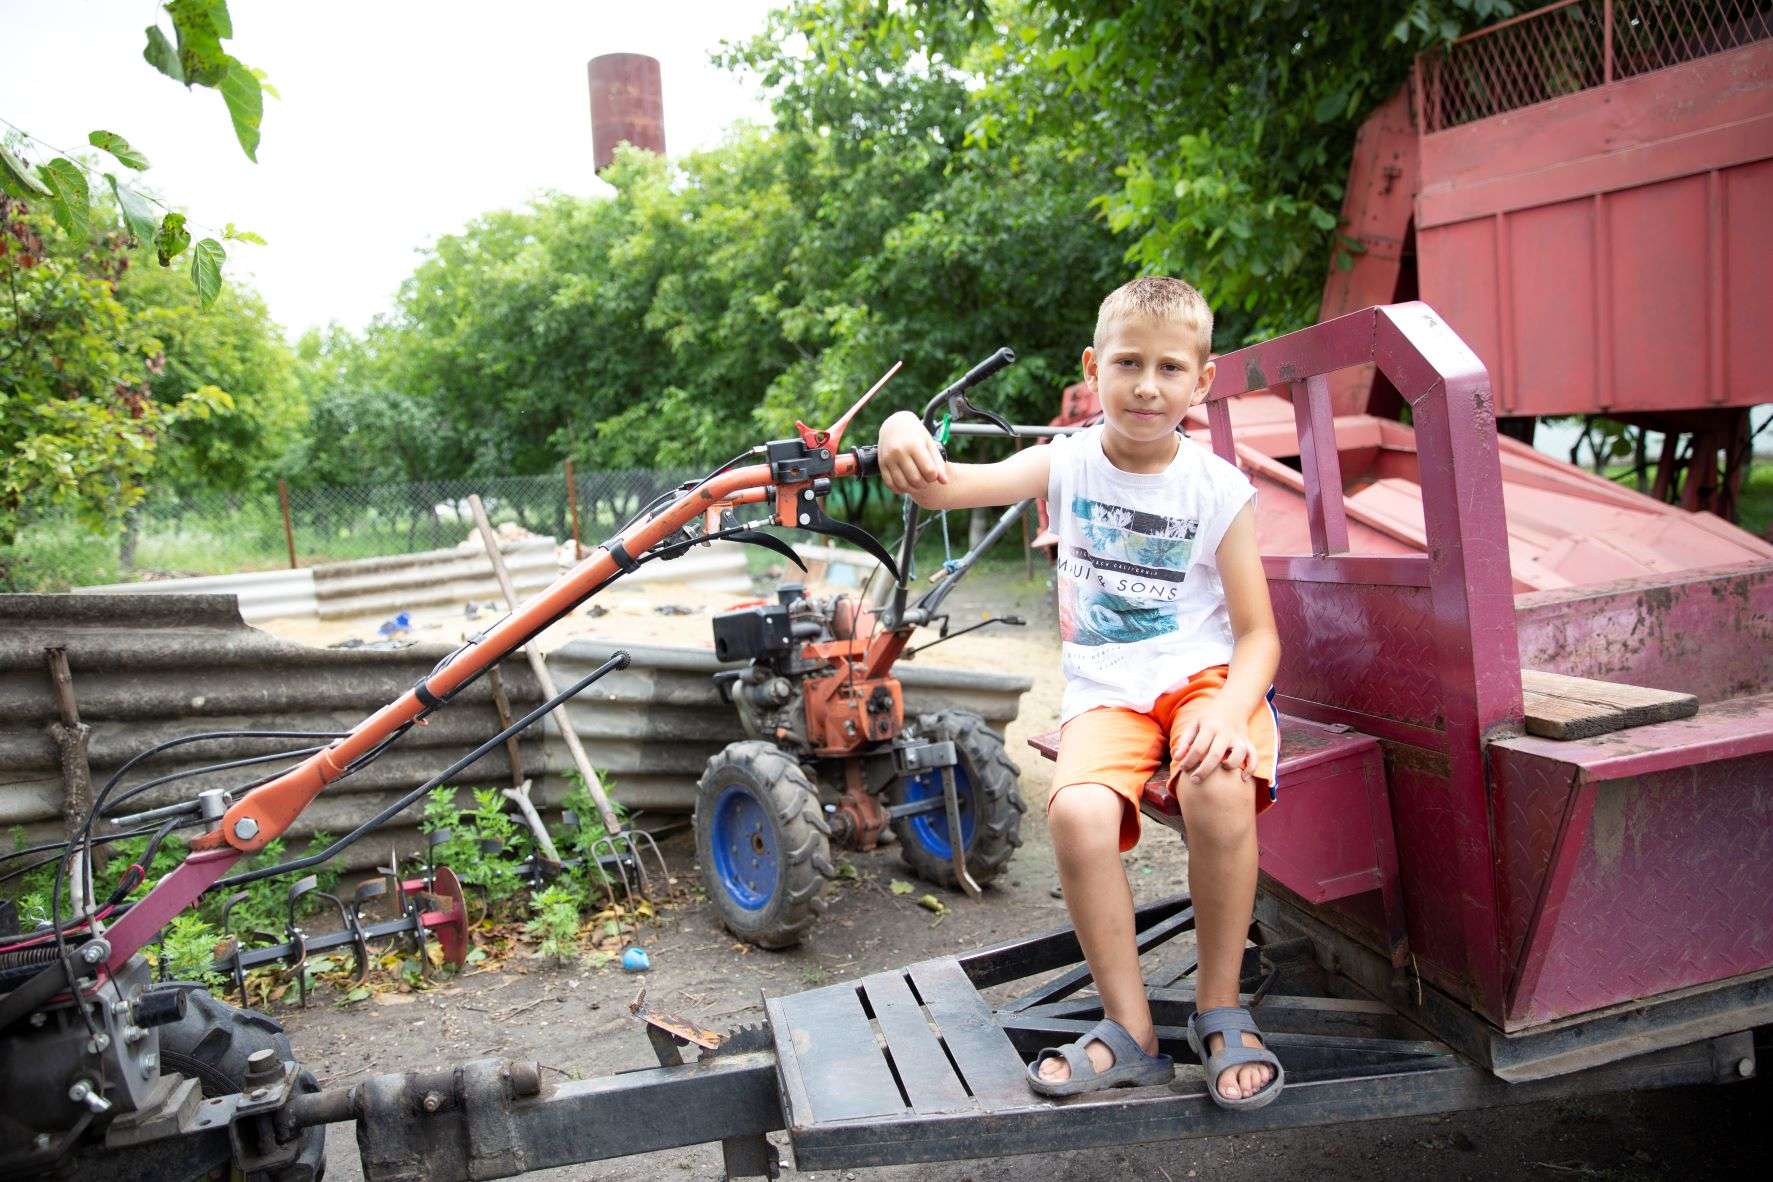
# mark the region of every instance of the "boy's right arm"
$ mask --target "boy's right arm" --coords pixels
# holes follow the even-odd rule
[[[945,461],[937,444],[918,418],[907,410],[891,415],[882,426],[878,442],[878,460],[882,477],[893,492],[910,496],[920,506],[931,509],[967,508],[1010,504],[1046,495],[1050,469],[1051,448],[1038,446],[1025,449],[1002,461],[988,464],[960,464]]]

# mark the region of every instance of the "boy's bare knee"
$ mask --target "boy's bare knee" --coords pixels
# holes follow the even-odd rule
[[[1238,840],[1255,824],[1254,791],[1251,783],[1235,770],[1219,768],[1203,777],[1198,783],[1185,774],[1178,780],[1177,789],[1184,818],[1191,841]]]
[[[1048,812],[1048,825],[1056,847],[1077,850],[1102,845],[1118,852],[1120,818],[1124,807],[1121,797],[1106,785],[1089,783],[1067,785],[1053,796]]]

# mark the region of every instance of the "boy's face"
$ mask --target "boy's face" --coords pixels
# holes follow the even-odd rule
[[[1099,397],[1108,427],[1136,443],[1154,443],[1175,431],[1189,408],[1206,398],[1216,370],[1213,361],[1202,363],[1195,335],[1187,325],[1135,316],[1113,322],[1098,351],[1094,346],[1084,349],[1083,366],[1086,382]]]

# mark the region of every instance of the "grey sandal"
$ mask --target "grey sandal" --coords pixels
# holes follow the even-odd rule
[[[1243,1045],[1241,1035],[1247,1033],[1262,1036],[1248,1008],[1238,1006],[1224,1006],[1198,1011],[1190,1017],[1187,1028],[1188,1042],[1205,1067],[1209,1094],[1219,1106],[1229,1109],[1256,1109],[1271,1103],[1281,1091],[1284,1081],[1284,1071],[1277,1057],[1267,1047],[1251,1048]],[[1273,1079],[1255,1094],[1235,1099],[1224,1096],[1217,1085],[1224,1070],[1243,1064],[1267,1064],[1276,1072]],[[1222,1036],[1221,1049],[1210,1056],[1205,1050],[1208,1039],[1215,1034]]]
[[[1027,1069],[1029,1086],[1039,1094],[1056,1097],[1077,1095],[1120,1086],[1145,1086],[1169,1083],[1174,1077],[1174,1063],[1169,1055],[1146,1053],[1125,1028],[1111,1019],[1105,1018],[1075,1041],[1058,1048],[1044,1048]],[[1112,1053],[1114,1061],[1106,1071],[1097,1072],[1085,1049],[1093,1040],[1103,1043]],[[1052,1057],[1063,1058],[1070,1068],[1070,1077],[1062,1081],[1049,1081],[1039,1075],[1042,1064]]]

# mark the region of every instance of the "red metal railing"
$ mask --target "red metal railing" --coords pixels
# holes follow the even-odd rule
[[[1466,35],[1442,49],[1423,54],[1417,59],[1413,81],[1417,118],[1424,132],[1435,132],[1713,54],[1773,36],[1773,0],[1564,0]]]

